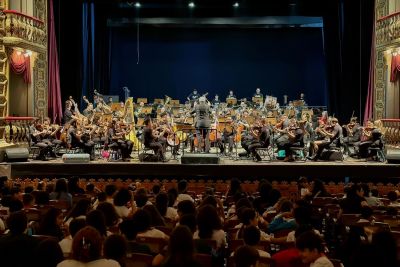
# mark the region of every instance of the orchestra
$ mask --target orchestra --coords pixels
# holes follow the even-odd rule
[[[187,102],[182,104],[168,96],[151,104],[140,99],[136,105],[130,97],[126,102],[114,103],[110,97],[106,103],[103,96],[95,90],[92,103],[85,95],[82,100],[86,104],[81,114],[75,101],[71,95],[65,103],[65,107],[62,126],[52,125],[47,117],[41,122],[37,119],[30,127],[31,143],[40,148],[37,159],[46,160],[48,156],[54,157],[54,148],[64,147],[68,150],[78,149],[90,155],[95,160],[95,146],[106,151],[110,150],[117,160],[129,161],[133,150],[139,150],[143,147],[153,151],[158,161],[166,161],[167,150],[175,157],[186,149],[190,152],[209,153],[214,146],[221,157],[251,158],[257,161],[261,161],[260,149],[271,149],[273,154],[286,161],[294,161],[293,147],[304,148],[304,156],[311,160],[320,160],[322,152],[335,147],[343,148],[343,152],[354,157],[364,158],[369,157],[368,148],[381,138],[380,129],[370,122],[362,128],[353,115],[348,124],[341,126],[336,118],[329,116],[326,111],[309,109],[305,104],[303,93],[300,100],[290,101],[290,106],[280,107],[276,97],[261,94],[261,88],[256,88],[251,100],[237,99],[232,89],[223,103],[217,94],[211,102],[207,100],[207,93],[202,95],[196,89],[186,98]],[[349,151],[354,146],[353,153]]]

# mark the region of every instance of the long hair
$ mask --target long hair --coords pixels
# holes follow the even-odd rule
[[[193,238],[192,234],[190,230],[187,226],[182,226],[180,225],[175,228],[171,234],[168,247],[168,255],[166,261],[166,265],[171,266],[179,266],[177,267],[190,266],[194,261],[194,254],[195,252]]]
[[[90,226],[86,226],[77,233],[73,239],[72,248],[72,259],[85,263],[100,259],[101,257],[102,247],[103,243],[103,239],[99,232],[94,228]]]
[[[212,236],[214,230],[218,230],[223,228],[222,227],[221,221],[216,210],[213,206],[209,205],[205,205],[200,208],[198,212],[197,219],[198,228],[199,232],[199,237],[202,239],[210,239]]]

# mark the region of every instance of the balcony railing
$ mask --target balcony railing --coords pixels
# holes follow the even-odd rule
[[[382,119],[382,126],[383,126],[381,130],[384,135],[385,139],[386,145],[393,148],[400,149],[400,119]]]
[[[2,16],[3,24],[3,31],[2,33],[5,43],[10,42],[11,44],[17,42],[23,42],[35,46],[39,46],[39,48],[45,48],[47,39],[46,32],[46,26],[44,22],[38,19],[21,13],[17,11],[9,10],[4,10]],[[16,40],[14,39],[19,38]]]

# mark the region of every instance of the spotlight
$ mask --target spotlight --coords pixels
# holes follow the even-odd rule
[[[188,5],[189,8],[194,8],[195,7],[195,3],[193,2],[189,2]]]
[[[141,6],[140,2],[136,2],[135,5],[136,8],[140,8]]]
[[[239,2],[235,2],[233,5],[234,8],[238,8],[239,6]]]

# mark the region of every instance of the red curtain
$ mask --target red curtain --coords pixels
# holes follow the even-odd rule
[[[396,81],[398,77],[398,73],[400,70],[400,55],[392,55],[391,66],[391,71],[390,80],[391,82],[395,82]]]
[[[52,119],[54,123],[60,123],[62,118],[61,88],[60,87],[59,64],[58,60],[57,43],[55,31],[54,15],[53,4],[53,0],[49,0],[49,16],[48,21],[49,25],[48,48],[48,56],[49,54],[48,63],[48,116]]]
[[[24,82],[28,84],[32,83],[31,82],[30,58],[30,56],[25,57],[24,53],[20,51],[13,50],[9,58],[11,70],[17,74],[19,75],[23,75]]]

